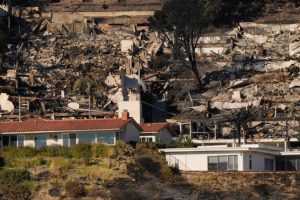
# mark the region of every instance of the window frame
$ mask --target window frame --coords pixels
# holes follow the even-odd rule
[[[212,156],[207,156],[207,167],[208,171],[238,171],[238,155],[216,155]],[[229,163],[229,157],[232,158],[232,163]],[[210,159],[215,159],[215,162],[210,162]],[[225,168],[224,161],[224,157],[226,161],[226,166]],[[216,165],[216,167],[212,167],[212,165]],[[223,159],[223,161],[221,162],[219,161]],[[229,166],[231,165],[232,167]]]

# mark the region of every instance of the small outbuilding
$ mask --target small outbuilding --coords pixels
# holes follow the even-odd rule
[[[141,125],[142,130],[140,136],[140,142],[154,142],[164,144],[172,141],[174,135],[171,129],[169,128],[168,123],[145,123]]]

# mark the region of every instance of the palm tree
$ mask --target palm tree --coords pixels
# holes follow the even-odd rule
[[[72,88],[73,93],[75,93],[78,89],[81,94],[88,95],[89,97],[89,118],[91,118],[91,101],[93,104],[93,108],[95,105],[95,100],[96,96],[101,95],[105,90],[106,92],[107,87],[104,82],[98,79],[98,74],[94,72],[91,71],[91,67],[83,66],[84,67],[79,67],[77,71],[78,71],[80,75],[79,76],[73,83]]]

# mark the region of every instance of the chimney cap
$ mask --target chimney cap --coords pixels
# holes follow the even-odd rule
[[[123,110],[122,115],[121,116],[122,120],[128,120],[129,118],[129,112],[127,110]]]

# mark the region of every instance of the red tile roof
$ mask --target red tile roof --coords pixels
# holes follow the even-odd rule
[[[26,133],[41,132],[39,133],[46,132],[52,132],[75,131],[86,131],[109,130],[119,130],[123,127],[130,122],[134,123],[138,128],[140,128],[133,119],[124,120],[117,118],[108,118],[106,119],[82,119],[68,120],[52,120],[38,119],[26,121],[18,122],[0,122],[0,133],[6,134],[13,133]]]
[[[163,128],[167,127],[168,123],[146,123],[141,125],[142,131],[144,133],[156,133],[163,129]]]

